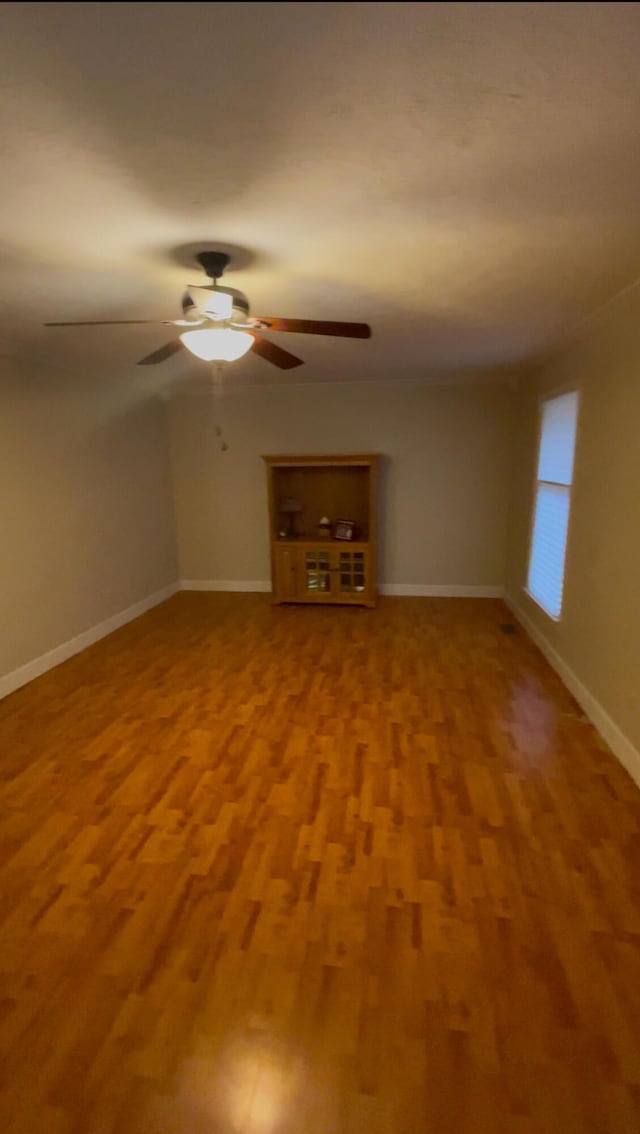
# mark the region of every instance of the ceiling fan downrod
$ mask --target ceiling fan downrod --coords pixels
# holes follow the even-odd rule
[[[208,277],[216,284],[219,278],[221,278],[230,261],[230,257],[225,253],[217,251],[204,251],[197,254],[197,259]]]

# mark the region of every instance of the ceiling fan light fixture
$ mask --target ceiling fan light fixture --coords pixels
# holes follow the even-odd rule
[[[252,335],[246,332],[234,330],[230,328],[207,328],[205,329],[186,332],[179,336],[183,344],[194,355],[207,362],[218,361],[225,361],[229,362],[237,360],[247,353],[251,348],[254,341]]]
[[[198,253],[196,257],[212,284],[187,285],[182,297],[182,318],[149,320],[127,319],[110,320],[58,321],[44,324],[51,327],[127,325],[152,323],[202,329],[186,331],[138,361],[137,365],[155,365],[170,358],[184,345],[193,355],[207,362],[237,361],[252,349],[257,356],[282,370],[288,370],[303,365],[303,360],[262,335],[261,331],[288,332],[298,335],[318,335],[360,339],[372,337],[369,324],[330,320],[295,319],[267,316],[248,318],[250,309],[247,297],[240,290],[219,286],[218,282],[230,261],[229,253],[210,249]]]

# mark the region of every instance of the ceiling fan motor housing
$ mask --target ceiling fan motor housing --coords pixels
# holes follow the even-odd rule
[[[236,289],[219,286],[209,286],[191,285],[185,292],[182,299],[182,307],[185,319],[200,320],[206,312],[207,301],[213,293],[223,294],[231,297],[232,305],[231,318],[235,321],[244,321],[249,314],[249,303],[247,297],[241,292]]]
[[[197,254],[196,258],[208,277],[213,281],[212,285],[195,285],[188,287],[183,296],[182,303],[184,317],[195,322],[207,317],[212,318],[211,304],[206,302],[214,291],[231,297],[232,301],[231,320],[244,322],[249,314],[249,304],[245,295],[238,290],[218,285],[217,281],[221,278],[230,261],[229,255],[225,252],[213,250],[206,250]]]

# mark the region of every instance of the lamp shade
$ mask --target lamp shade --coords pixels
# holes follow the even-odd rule
[[[302,503],[298,499],[291,497],[285,497],[280,507],[280,511],[284,513],[296,513],[302,511],[303,507]]]
[[[199,330],[188,331],[180,335],[181,341],[189,351],[204,361],[234,361],[242,357],[253,346],[253,337],[248,333],[228,328],[208,328]]]

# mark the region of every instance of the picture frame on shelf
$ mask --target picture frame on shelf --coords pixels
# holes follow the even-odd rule
[[[341,519],[337,519],[335,522],[333,535],[336,540],[352,541],[355,537],[355,524],[353,521]]]

